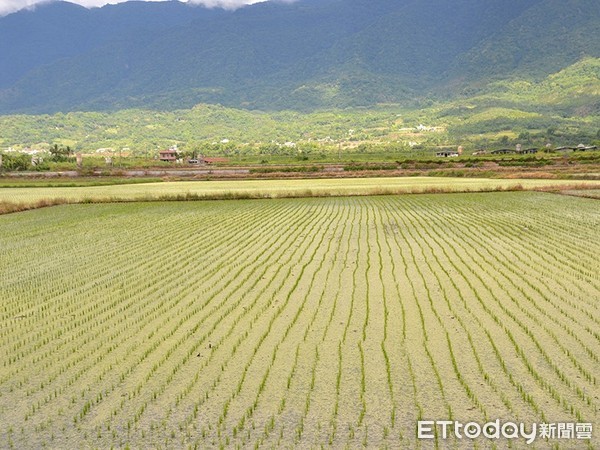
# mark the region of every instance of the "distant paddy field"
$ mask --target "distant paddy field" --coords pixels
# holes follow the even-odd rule
[[[600,337],[600,273],[598,269],[600,213],[599,200],[541,192],[470,193],[178,202],[150,202],[62,205],[0,216],[0,437],[2,448],[458,448],[598,448]],[[416,426],[418,419],[488,422],[496,419],[518,423],[593,423],[592,440],[540,439],[528,447],[524,440],[448,439],[417,441]],[[214,188],[215,183],[152,185],[169,189]],[[376,188],[381,180],[353,180],[352,189]],[[265,188],[265,184],[227,183],[228,187]],[[410,188],[438,180],[412,178]],[[310,180],[301,187],[315,189],[321,183]]]
[[[62,200],[66,202],[123,201],[183,199],[266,198],[325,196],[341,196],[441,192],[472,192],[504,190],[555,189],[600,187],[600,181],[584,181],[525,179],[498,179],[427,177],[388,177],[382,178],[297,179],[289,180],[246,180],[162,182],[92,186],[56,187],[10,187],[0,188],[0,202],[21,203],[32,203],[48,200]]]
[[[563,191],[564,194],[569,195],[584,197],[591,198],[600,199],[600,189],[587,189],[585,190],[567,190]]]

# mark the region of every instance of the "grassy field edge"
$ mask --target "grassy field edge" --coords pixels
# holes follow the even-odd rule
[[[502,185],[491,187],[479,187],[457,188],[451,185],[444,187],[437,186],[389,187],[367,187],[362,192],[333,190],[320,188],[291,190],[264,190],[252,191],[228,190],[219,192],[163,194],[157,195],[148,194],[140,196],[111,196],[107,197],[95,196],[87,196],[79,198],[69,198],[63,197],[47,198],[26,202],[13,202],[0,199],[0,214],[6,214],[47,207],[69,204],[112,203],[192,201],[239,200],[286,198],[337,197],[372,196],[419,194],[480,193],[493,192],[534,191],[543,192],[567,193],[575,191],[599,190],[600,183],[580,183],[567,184],[550,184],[542,186],[528,186],[521,183]],[[596,199],[596,195],[586,195],[580,192],[577,196]]]

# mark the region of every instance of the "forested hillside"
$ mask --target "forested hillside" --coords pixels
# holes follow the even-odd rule
[[[199,103],[219,103],[230,107],[266,110],[313,110],[322,108],[368,106],[391,102],[406,107],[418,105],[424,100],[485,92],[491,82],[506,80],[538,81],[588,57],[600,57],[600,6],[596,0],[451,0],[302,0],[292,3],[266,2],[228,11],[176,3],[127,3],[90,9],[60,2],[0,18],[0,66],[10,68],[0,74],[0,113],[36,113],[144,108],[167,110],[189,108]]]
[[[187,149],[208,145],[217,154],[245,147],[260,147],[269,152],[287,151],[293,153],[300,147],[281,146],[290,140],[302,145],[304,150],[325,145],[337,149],[340,142],[347,148],[358,150],[366,146],[391,145],[396,149],[409,149],[409,144],[428,147],[442,145],[461,145],[473,149],[481,146],[522,144],[541,147],[549,143],[553,145],[576,145],[582,142],[600,144],[600,58],[588,58],[539,81],[507,80],[494,82],[476,95],[462,95],[450,100],[423,102],[419,108],[403,108],[398,105],[386,105],[316,111],[308,113],[289,111],[264,112],[230,108],[219,105],[199,104],[192,108],[171,110],[127,109],[117,111],[56,113],[51,115],[0,115],[0,148],[15,147],[47,148],[56,143],[87,152],[102,148],[120,149],[126,147],[137,153],[145,154],[175,144]],[[420,124],[427,129],[419,131]]]

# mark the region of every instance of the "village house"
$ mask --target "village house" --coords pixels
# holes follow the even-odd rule
[[[522,149],[516,151],[517,154],[534,154],[538,152],[538,149],[534,148],[530,148],[526,149]]]
[[[459,156],[459,152],[455,150],[442,150],[437,152],[436,153],[436,157],[457,157]]]
[[[177,150],[170,148],[171,149],[163,150],[159,151],[159,159],[160,161],[173,162],[177,160],[178,153]]]
[[[597,149],[597,146],[585,146],[584,144],[580,144],[576,147],[572,149],[575,151],[592,151]]]
[[[516,153],[516,150],[510,149],[499,149],[491,151],[491,154],[509,154]]]

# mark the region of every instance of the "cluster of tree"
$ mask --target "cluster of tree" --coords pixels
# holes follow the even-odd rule
[[[51,156],[51,160],[55,162],[64,162],[69,160],[73,156],[73,152],[70,146],[65,146],[54,144],[49,151]]]
[[[38,155],[13,151],[0,153],[1,159],[0,169],[4,171],[21,171],[32,170],[41,171],[50,169],[49,163],[65,163],[73,160],[73,151],[70,146],[66,146],[55,144],[49,148],[50,156]]]
[[[0,169],[6,171],[23,171],[31,169],[31,158],[28,154],[14,153],[8,153],[0,155],[2,163]]]

